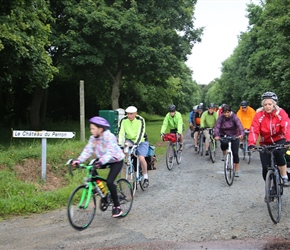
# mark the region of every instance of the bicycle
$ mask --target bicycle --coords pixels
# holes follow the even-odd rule
[[[182,150],[180,150],[180,145],[178,139],[178,134],[172,133],[168,133],[163,136],[163,141],[169,141],[166,152],[166,163],[168,170],[172,170],[173,166],[173,159],[176,159],[177,164],[179,164],[181,163],[182,155]]]
[[[249,130],[245,130],[244,133],[245,131],[245,135],[243,139],[243,149],[242,147],[243,155],[243,160],[245,160],[247,156],[247,163],[250,164],[251,160],[251,153],[248,149],[248,140]]]
[[[202,155],[203,157],[204,147],[205,138],[203,134],[203,129],[200,128],[198,134],[198,149],[197,153],[200,153],[201,157]]]
[[[268,171],[266,176],[265,187],[265,200],[267,204],[267,207],[271,220],[276,224],[280,221],[282,209],[282,204],[283,184],[281,174],[275,161],[273,152],[277,149],[283,149],[285,146],[281,144],[275,144],[271,145],[267,145],[258,147],[255,147],[255,150],[265,153],[270,154],[271,158],[271,162],[269,167],[268,165]]]
[[[226,181],[229,186],[230,186],[233,184],[235,173],[233,159],[233,155],[231,147],[232,141],[238,139],[238,137],[234,136],[224,136],[226,137],[222,137],[219,139],[223,142],[227,142],[228,144],[228,148],[226,152],[224,166],[224,172]]]
[[[130,146],[126,143],[125,142],[124,151],[126,155],[126,160],[124,163],[123,169],[121,171],[121,178],[126,178],[124,179],[128,180],[132,187],[133,191],[134,196],[137,189],[138,182],[140,186],[143,191],[145,191],[144,184],[144,178],[140,162],[138,157],[136,153],[137,146]]]
[[[209,133],[210,137],[209,146],[209,155],[212,162],[213,163],[215,163],[216,155],[216,140],[214,139],[213,128],[208,128]]]
[[[97,159],[92,159],[88,165],[84,164],[80,164],[75,167],[86,170],[86,175],[87,175],[84,179],[84,183],[76,188],[71,194],[69,198],[67,210],[68,218],[70,223],[72,227],[78,230],[83,230],[87,228],[91,223],[95,217],[96,209],[96,198],[97,194],[101,198],[99,207],[101,211],[106,211],[109,206],[113,207],[113,201],[109,190],[106,183],[107,183],[106,179],[98,175],[97,169],[94,166]],[[118,196],[123,213],[120,217],[124,217],[128,215],[132,207],[133,199],[133,192],[131,184],[125,179],[121,178],[116,181],[116,187]],[[105,185],[106,195],[99,187],[95,182],[100,181]],[[69,173],[73,176],[72,169],[72,165],[73,159],[71,159],[65,164],[69,166]]]

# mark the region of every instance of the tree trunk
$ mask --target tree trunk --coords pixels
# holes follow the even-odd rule
[[[113,76],[109,69],[106,66],[106,69],[111,78],[113,82],[111,96],[112,109],[114,110],[119,108],[119,103],[120,89],[120,85],[122,73],[122,70],[119,70],[116,75],[117,76]]]
[[[46,90],[40,87],[36,87],[36,88],[33,94],[33,98],[31,103],[30,116],[31,129],[36,130],[42,129],[40,128],[41,122],[40,124],[41,118],[41,116],[43,120],[43,112],[44,114],[45,110],[41,109],[45,95]]]

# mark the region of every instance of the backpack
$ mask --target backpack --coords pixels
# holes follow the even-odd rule
[[[156,162],[157,160],[155,153],[155,146],[149,145],[149,147],[147,155],[145,158],[145,159],[147,163],[147,170],[156,170],[155,164],[155,160]]]

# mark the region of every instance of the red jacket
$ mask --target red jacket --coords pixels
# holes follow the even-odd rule
[[[287,142],[290,141],[290,126],[289,122],[290,120],[287,113],[281,108],[276,116],[276,109],[271,113],[267,113],[264,111],[257,112],[253,120],[250,130],[248,141],[249,146],[254,144],[255,146],[260,134],[260,146],[265,145],[272,144],[276,142],[281,139],[285,138]]]

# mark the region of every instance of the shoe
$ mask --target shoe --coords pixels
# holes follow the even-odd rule
[[[239,177],[239,173],[237,172],[235,172],[235,177]]]
[[[289,183],[288,178],[282,178],[283,182],[283,186],[285,187],[289,187],[290,185],[290,181]]]
[[[145,179],[143,185],[144,188],[147,188],[149,185],[149,180],[147,179]]]
[[[115,218],[120,216],[124,213],[123,212],[120,206],[116,207],[113,207],[112,212],[112,217]]]
[[[206,156],[209,155],[208,149],[205,153]]]
[[[198,147],[196,145],[195,147],[195,152],[199,151],[198,150]]]
[[[242,143],[240,145],[240,149],[242,149],[243,151],[244,147]]]
[[[183,144],[180,144],[179,150],[182,151],[183,149]]]
[[[221,161],[225,161],[225,156],[223,154],[221,157]]]

